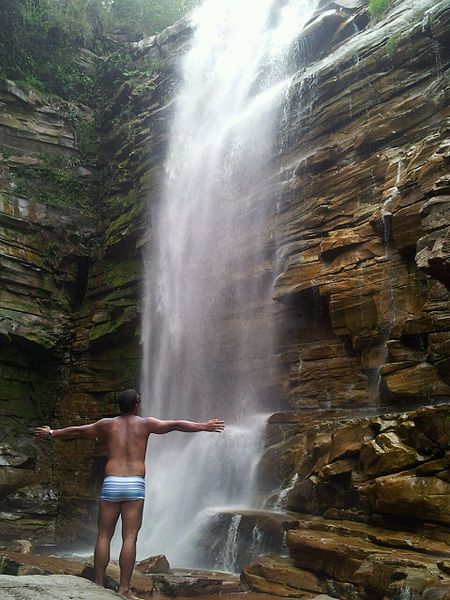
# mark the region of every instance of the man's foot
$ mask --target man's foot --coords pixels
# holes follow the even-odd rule
[[[119,588],[118,592],[121,596],[129,600],[140,600],[132,591],[130,588],[128,591],[121,591]]]

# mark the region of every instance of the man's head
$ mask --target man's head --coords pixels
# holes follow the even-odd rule
[[[140,397],[138,393],[133,389],[128,389],[120,393],[118,400],[119,407],[122,414],[133,414],[136,408],[140,402]]]

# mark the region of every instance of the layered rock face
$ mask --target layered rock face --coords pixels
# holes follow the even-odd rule
[[[284,263],[276,283],[275,297],[286,304],[284,323],[286,332],[280,343],[281,360],[285,368],[284,383],[291,408],[344,407],[421,404],[449,397],[448,358],[448,260],[445,256],[448,232],[448,34],[448,7],[445,2],[411,8],[397,2],[381,22],[367,26],[363,33],[351,28],[349,21],[363,18],[364,8],[351,17],[335,9],[341,23],[320,58],[294,80],[285,134],[288,138],[280,181],[281,197],[275,226]],[[310,34],[320,40],[328,16],[326,11]],[[348,39],[336,48],[332,47],[347,31]]]
[[[285,305],[279,346],[281,365],[280,383],[292,412],[272,416],[268,429],[267,448],[261,463],[261,485],[269,506],[282,501],[287,509],[310,515],[297,526],[287,523],[289,559],[258,561],[246,570],[246,578],[256,589],[297,597],[320,591],[339,597],[396,597],[407,590],[415,597],[445,597],[450,587],[447,573],[449,502],[448,476],[449,420],[449,400],[448,353],[448,176],[449,5],[445,2],[409,8],[397,2],[379,23],[369,23],[362,33],[349,25],[356,20],[364,25],[364,7],[350,14],[331,6],[304,32],[312,63],[295,77],[285,129],[287,142],[281,171],[273,180],[280,193],[274,224],[283,264],[276,282],[275,298]],[[415,406],[431,403],[439,406],[413,410]],[[275,480],[286,491],[280,497]],[[308,44],[308,34],[317,42]]]
[[[117,412],[115,397],[118,390],[137,385],[139,366],[137,310],[138,289],[142,268],[136,228],[121,247],[127,223],[120,219],[124,206],[135,216],[139,209],[134,192],[113,185],[110,177],[103,187],[101,175],[104,168],[102,147],[97,144],[101,126],[91,108],[60,101],[22,89],[12,82],[1,84],[2,115],[0,119],[0,135],[2,166],[0,183],[1,209],[1,341],[2,423],[1,438],[0,499],[3,515],[2,538],[30,538],[42,544],[92,537],[96,524],[97,491],[102,474],[103,449],[92,443],[49,444],[33,441],[33,428],[46,422],[55,427],[71,424],[82,424]],[[117,145],[126,143],[128,132],[118,127],[113,136]],[[110,124],[104,124],[108,135],[105,141],[110,142]],[[112,210],[109,192],[115,197]]]
[[[12,81],[1,82],[0,150],[1,250],[0,334],[1,352],[2,421],[0,444],[0,505],[3,516],[1,540],[27,538],[41,544],[62,544],[93,538],[96,527],[97,495],[103,472],[104,452],[100,444],[83,441],[47,444],[33,440],[33,428],[46,422],[56,427],[90,422],[101,417],[117,414],[116,393],[128,387],[138,388],[140,367],[139,316],[143,266],[143,249],[148,239],[147,200],[157,197],[167,132],[167,117],[175,88],[173,63],[191,31],[184,22],[143,45],[135,44],[131,78],[126,82],[113,60],[98,69],[98,58],[86,50],[81,54],[90,74],[97,71],[98,98],[93,98],[92,107],[60,101],[25,89]],[[93,111],[97,102],[102,110]]]
[[[94,219],[74,209],[51,207],[35,200],[35,192],[44,190],[49,182],[48,194],[57,192],[56,179],[48,180],[45,175],[59,168],[63,169],[76,153],[75,137],[59,106],[35,94],[27,94],[10,81],[0,84],[0,100],[2,108],[0,119],[1,164],[0,177],[0,194],[1,280],[0,303],[1,384],[0,497],[5,537],[26,537],[29,529],[44,542],[54,537],[55,521],[58,509],[59,483],[53,476],[53,460],[48,446],[35,443],[32,436],[33,427],[40,423],[49,422],[63,393],[70,368],[70,347],[74,334],[73,312],[85,292],[85,264],[90,252],[90,240],[94,231]]]

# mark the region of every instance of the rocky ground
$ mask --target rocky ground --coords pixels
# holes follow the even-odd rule
[[[108,590],[95,586],[90,580],[94,576],[92,563],[79,560],[45,556],[28,553],[3,552],[0,556],[0,562],[4,574],[0,576],[0,597],[5,599],[14,598],[29,600],[39,597],[64,599],[68,598],[100,600],[119,596],[112,591],[117,589],[118,569],[114,563],[108,567],[106,583]],[[211,572],[172,570],[167,566],[163,573],[145,574],[136,568],[133,574],[132,583],[133,590],[141,598],[166,599],[176,597],[181,599],[185,598],[200,597],[205,600],[221,597],[230,600],[264,600],[269,597],[265,593],[251,592],[245,584],[241,583],[238,576]],[[137,567],[141,568],[146,561],[143,561]]]
[[[60,600],[109,600],[123,597],[112,591],[99,587],[87,580],[68,575],[28,576],[16,576],[0,575],[0,595],[3,600],[37,600],[42,598]],[[215,600],[219,598],[226,600],[261,600],[278,599],[272,595],[247,592],[237,594],[201,595],[202,600]],[[174,596],[165,596],[157,592],[150,597],[156,600],[164,600]],[[313,600],[332,600],[328,595],[319,595]],[[193,596],[176,596],[181,600],[185,600]]]

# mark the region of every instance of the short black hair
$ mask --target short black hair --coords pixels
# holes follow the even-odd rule
[[[133,389],[128,389],[122,392],[121,392],[118,398],[118,402],[121,413],[126,414],[132,413],[134,409],[138,403],[140,399],[139,394]]]

